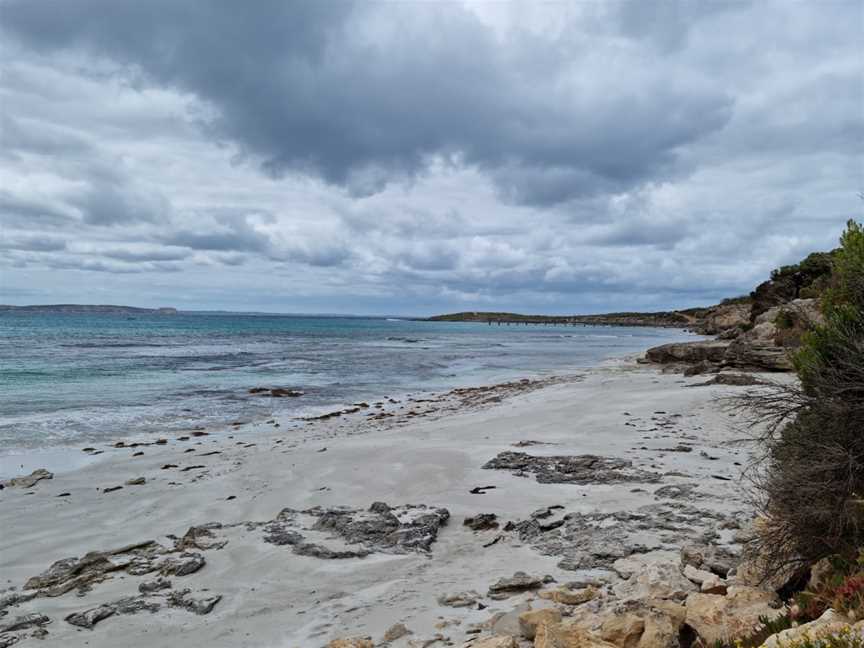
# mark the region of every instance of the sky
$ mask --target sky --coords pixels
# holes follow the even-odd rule
[[[666,309],[705,305],[748,292],[778,266],[835,246],[846,220],[862,214],[864,182],[864,4],[861,0],[759,1],[404,2],[157,0],[0,0],[0,303],[100,303],[246,311],[418,315],[468,310],[567,313]]]

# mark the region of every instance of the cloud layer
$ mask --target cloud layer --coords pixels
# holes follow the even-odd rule
[[[9,301],[128,301],[130,287],[143,301],[193,307],[405,313],[487,307],[564,312],[691,305],[744,291],[774,266],[833,243],[845,219],[859,213],[864,135],[864,57],[861,3],[585,3],[563,4],[274,2],[243,3],[89,0],[31,2],[14,0],[3,4],[2,137],[0,156],[0,298]]]

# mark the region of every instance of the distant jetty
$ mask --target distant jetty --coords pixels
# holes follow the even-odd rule
[[[175,315],[179,312],[174,307],[162,307],[154,309],[114,305],[54,304],[50,305],[28,305],[22,306],[0,305],[0,314],[9,312],[18,313],[70,314],[124,314],[131,315],[135,314]]]

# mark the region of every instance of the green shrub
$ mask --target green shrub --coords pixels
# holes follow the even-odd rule
[[[851,220],[841,239],[841,248],[828,256],[832,265],[831,281],[822,303],[825,324],[803,334],[801,347],[793,360],[800,383],[779,385],[741,400],[755,413],[767,455],[756,474],[756,502],[765,522],[753,548],[765,558],[768,570],[809,563],[834,554],[854,558],[864,542],[864,362],[864,228]],[[810,256],[801,266],[821,268],[826,256]]]

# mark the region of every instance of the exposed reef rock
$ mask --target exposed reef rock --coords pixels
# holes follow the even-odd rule
[[[376,552],[391,553],[428,552],[437,538],[440,528],[446,524],[450,516],[448,509],[428,507],[424,505],[406,505],[392,508],[383,502],[376,502],[366,511],[344,507],[325,508],[319,507],[303,510],[283,509],[274,520],[263,524],[266,542],[276,545],[290,545],[295,554],[325,559],[339,559],[363,557]],[[333,539],[340,542],[339,546],[332,546]]]
[[[641,482],[650,483],[659,481],[660,474],[634,468],[630,460],[592,455],[557,456],[535,456],[520,452],[504,451],[483,465],[483,469],[498,469],[509,470],[521,477],[532,473],[539,483],[563,483],[586,484],[633,482]]]

